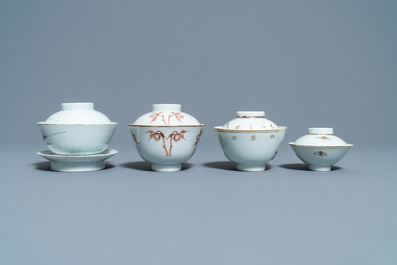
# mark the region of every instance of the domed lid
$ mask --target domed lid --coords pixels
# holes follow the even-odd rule
[[[155,126],[182,126],[197,125],[201,125],[197,119],[190,115],[181,111],[181,104],[152,104],[152,112],[147,113],[139,117],[132,125]]]
[[[223,127],[223,129],[234,130],[274,130],[279,128],[275,123],[265,118],[265,111],[237,111],[237,117],[234,119],[226,123]]]
[[[47,124],[108,124],[112,123],[108,117],[102,113],[94,110],[94,103],[61,103],[62,110],[55,113],[48,118],[45,122]]]
[[[333,128],[308,128],[308,132],[307,135],[302,136],[293,143],[291,143],[292,145],[313,146],[350,146],[352,145],[348,144],[340,138],[334,135],[333,134]]]

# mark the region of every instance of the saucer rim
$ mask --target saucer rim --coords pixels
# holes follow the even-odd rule
[[[118,150],[112,149],[107,149],[104,151],[98,154],[86,155],[65,155],[55,154],[49,150],[48,149],[46,150],[38,151],[36,154],[42,157],[49,157],[68,158],[91,158],[98,157],[96,158],[103,157],[109,157],[114,155],[118,153]],[[43,153],[45,152],[51,152],[49,153]]]

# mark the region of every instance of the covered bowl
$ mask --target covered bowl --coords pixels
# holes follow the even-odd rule
[[[117,122],[111,122],[107,116],[95,110],[93,103],[62,103],[62,110],[53,114],[44,122],[37,122],[43,139],[49,150],[55,154],[64,155],[87,155],[98,154],[106,150],[113,136],[117,126]]]
[[[265,111],[237,111],[237,117],[234,119],[228,122],[223,126],[218,126],[214,128],[223,151],[226,157],[231,161],[235,163],[238,170],[247,171],[262,171],[266,169],[266,164],[276,156],[280,145],[284,138],[287,127],[283,126],[278,126],[273,122],[265,118]]]
[[[133,140],[140,155],[144,160],[150,163],[152,170],[168,172],[173,171],[178,171],[182,169],[182,164],[188,161],[193,155],[196,149],[205,125],[200,123],[192,116],[181,111],[181,104],[152,104],[152,111],[141,116],[132,124],[128,125],[130,129]]]
[[[308,128],[308,133],[298,139],[294,142],[290,142],[289,144],[292,148],[300,160],[307,164],[309,169],[315,171],[330,171],[333,165],[343,158],[353,145],[346,142],[333,134],[333,128]]]

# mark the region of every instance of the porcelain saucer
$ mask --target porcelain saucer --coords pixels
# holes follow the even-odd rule
[[[101,170],[101,169],[105,168],[106,163],[105,160],[109,158],[118,153],[118,151],[113,149],[108,149],[99,154],[91,155],[61,155],[55,154],[48,150],[37,152],[37,154],[46,159],[51,161],[51,169],[55,171],[68,172],[81,172]]]

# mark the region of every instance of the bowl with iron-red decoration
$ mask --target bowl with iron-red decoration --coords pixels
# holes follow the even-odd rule
[[[178,171],[182,169],[182,164],[186,162],[193,156],[198,144],[205,125],[200,123],[197,119],[190,115],[181,111],[181,104],[152,104],[152,111],[141,116],[132,124],[128,125],[130,129],[133,140],[140,155],[143,159],[151,164],[152,170],[166,172]]]
[[[300,160],[307,164],[309,169],[315,171],[330,171],[333,165],[340,161],[350,149],[354,145],[346,143],[346,142],[333,134],[333,128],[308,128],[308,133],[295,141],[289,143],[292,148]]]
[[[287,127],[277,125],[273,122],[265,118],[265,111],[237,111],[237,117],[234,119],[228,122],[223,126],[218,126],[214,128],[223,151],[226,157],[231,161],[235,163],[238,170],[245,171],[262,171],[266,169],[266,164],[272,160],[273,160],[277,153],[280,145],[284,138]]]

